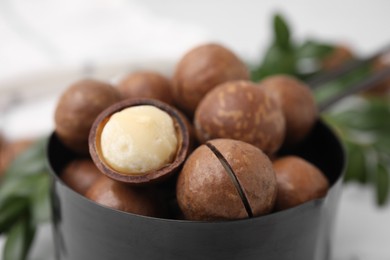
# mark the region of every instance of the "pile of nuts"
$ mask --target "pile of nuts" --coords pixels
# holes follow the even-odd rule
[[[76,82],[65,91],[59,100],[55,114],[56,134],[63,144],[78,156],[63,169],[60,177],[73,190],[104,206],[131,213],[162,218],[209,221],[240,219],[260,216],[293,207],[308,201],[325,196],[329,187],[329,181],[315,165],[296,156],[279,157],[278,150],[299,144],[308,135],[318,118],[318,112],[311,91],[303,82],[286,75],[271,76],[259,82],[250,82],[248,68],[233,52],[218,44],[211,43],[199,46],[189,51],[177,64],[172,79],[153,71],[138,71],[127,74],[116,86],[89,78]]]

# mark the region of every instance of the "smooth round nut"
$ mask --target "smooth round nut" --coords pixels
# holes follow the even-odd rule
[[[276,196],[276,182],[275,175],[272,168],[272,164],[266,155],[259,149],[247,143],[235,140],[227,139],[217,139],[209,141],[206,145],[202,145],[195,150],[186,161],[178,177],[177,185],[176,189],[177,193],[177,202],[185,218],[189,220],[218,220],[239,219],[263,215],[268,213],[273,209]]]
[[[72,84],[61,96],[57,104],[55,112],[55,131],[63,144],[72,150],[80,154],[88,154],[88,138],[91,127],[98,114],[102,112],[107,107],[121,100],[118,90],[112,86],[106,83],[91,79],[84,79]]]
[[[97,180],[96,180],[87,192],[85,196],[89,199],[101,205],[114,209],[126,212],[145,216],[158,217],[164,217],[165,213],[164,205],[154,194],[150,189],[148,189],[137,187],[131,187],[123,183],[111,179],[103,175]]]
[[[101,173],[91,159],[75,159],[66,165],[61,174],[60,177],[64,183],[72,189],[80,194],[84,195],[94,182],[102,175]]]
[[[177,65],[174,73],[173,82],[173,92],[175,101],[178,107],[184,111],[188,115],[192,117],[198,104],[205,95],[217,85],[230,80],[249,80],[249,72],[245,64],[232,52],[223,46],[211,43],[202,45],[192,49],[184,55]]]
[[[200,103],[195,113],[194,124],[197,137],[202,144],[210,139],[221,138],[227,138],[239,140],[249,143],[259,148],[264,152],[269,155],[277,151],[280,147],[284,139],[285,129],[285,121],[281,109],[277,103],[272,97],[268,95],[254,83],[247,81],[232,81],[221,84],[208,93]]]
[[[174,102],[171,83],[169,79],[159,73],[151,71],[136,71],[138,72],[133,72],[127,75],[119,82],[118,87],[120,92],[124,98],[147,98],[156,99],[166,103],[170,105],[174,105]]]
[[[329,188],[329,182],[323,173],[314,165],[300,157],[294,156],[286,156],[273,161],[273,167],[276,175],[278,190],[275,206],[276,211],[294,207],[311,200],[322,198],[326,195]]]
[[[354,59],[355,59],[355,55],[351,49],[350,47],[343,45],[338,45],[327,55],[323,58],[321,62],[322,68],[323,69],[328,71],[333,70],[338,68],[344,64]]]
[[[373,97],[382,97],[384,96],[389,97],[390,95],[390,79],[388,76],[386,79],[372,86],[367,90],[366,89],[363,93],[364,96]],[[385,55],[379,57],[372,62],[371,69],[373,73],[377,73],[381,71],[382,70],[387,69],[390,67],[389,58]]]
[[[282,109],[286,124],[286,134],[284,143],[288,146],[295,144],[301,141],[306,137],[313,127],[318,118],[318,111],[316,103],[310,88],[304,83],[290,76],[284,75],[276,75],[274,76],[269,76],[260,82],[260,87],[266,91],[270,95],[274,97]]]
[[[168,113],[154,106],[148,105],[142,105],[126,108],[111,115],[102,130],[100,138],[100,145],[102,156],[110,167],[125,174],[135,175],[142,174],[149,171],[158,169],[172,162],[176,153],[178,146],[178,140],[173,119]]]
[[[90,153],[93,160],[102,173],[111,178],[118,181],[134,185],[144,185],[162,181],[178,172],[189,152],[189,132],[182,114],[174,108],[165,103],[152,99],[126,99],[109,107],[99,115],[92,126],[89,138]],[[177,143],[173,157],[171,152],[164,151],[165,143],[171,146],[170,142],[163,142],[162,149],[156,149],[156,141],[167,139],[165,126],[159,126],[161,122],[152,122],[151,125],[155,128],[152,132],[157,135],[148,140],[148,137],[140,137],[145,133],[150,131],[146,129],[142,131],[138,126],[127,133],[125,129],[111,131],[112,136],[107,139],[107,143],[114,142],[114,149],[108,149],[104,155],[102,147],[105,141],[102,138],[104,134],[104,130],[111,117],[115,114],[126,109],[140,106],[152,106],[167,113],[173,122],[174,134],[177,139]],[[132,172],[114,167],[108,163],[108,158],[119,158],[119,160],[128,164],[148,163],[147,157],[156,157],[160,152],[163,154],[168,154],[171,160],[164,163],[157,168],[140,167],[142,171]],[[127,152],[133,148],[134,143],[138,147],[132,152]],[[136,158],[142,155],[143,159]],[[128,166],[123,168],[132,168]],[[126,159],[126,154],[129,155]]]

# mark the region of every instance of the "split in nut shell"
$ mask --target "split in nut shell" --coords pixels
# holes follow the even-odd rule
[[[159,182],[177,173],[188,155],[190,142],[189,131],[181,113],[174,108],[162,102],[150,99],[127,99],[109,107],[99,115],[91,128],[89,139],[90,151],[92,158],[99,169],[110,178],[136,186]]]
[[[277,192],[276,180],[271,161],[261,150],[247,143],[241,141],[229,139],[216,139],[210,141],[206,144],[199,147],[193,152],[186,162],[178,178],[177,185],[177,201],[186,219],[195,220],[211,221],[220,220],[239,219],[264,215],[271,212],[273,209]]]
[[[220,44],[208,43],[189,50],[178,62],[171,76],[148,70],[129,72],[116,85],[93,79],[83,79],[72,84],[60,97],[55,113],[55,132],[61,142],[74,153],[74,158],[65,166],[60,175],[64,183],[76,192],[99,204],[114,209],[135,214],[163,218],[203,221],[222,221],[257,217],[298,206],[308,201],[325,197],[330,185],[327,178],[316,166],[297,156],[279,157],[278,153],[281,149],[290,148],[300,144],[310,133],[318,118],[318,111],[309,88],[302,82],[290,76],[278,75],[268,77],[259,82],[250,82],[248,68],[233,52]]]

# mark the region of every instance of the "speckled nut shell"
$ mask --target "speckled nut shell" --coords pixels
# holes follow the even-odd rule
[[[202,144],[210,139],[221,138],[229,138],[247,142],[259,148],[267,154],[271,154],[277,151],[280,147],[284,139],[285,127],[285,121],[281,110],[279,106],[273,98],[269,96],[255,84],[249,81],[231,81],[218,86],[206,95],[199,105],[196,111],[194,121],[194,125],[197,137]]]
[[[80,194],[84,195],[94,182],[102,175],[100,171],[96,166],[91,159],[75,159],[66,165],[62,172],[60,176],[64,183],[68,185],[72,189]]]
[[[272,95],[279,104],[283,111],[286,122],[286,133],[285,142],[286,146],[295,144],[303,140],[311,130],[318,118],[318,111],[315,100],[309,87],[304,83],[290,76],[284,75],[276,75],[274,76],[269,76],[260,82],[260,87],[266,91],[270,95]]]
[[[94,121],[99,113],[109,106],[121,100],[118,90],[109,84],[91,79],[85,79],[76,82],[66,89],[59,99],[55,112],[55,131],[64,145],[76,152],[80,154],[88,154],[88,140],[89,132]]]
[[[278,159],[273,162],[273,165],[276,176],[278,188],[278,193],[275,205],[275,210],[281,210],[294,207],[308,201],[324,197],[326,195],[329,188],[329,182],[325,176],[316,166],[301,158],[296,156],[287,156]]]
[[[109,107],[100,114],[96,119],[91,129],[89,140],[90,154],[97,167],[107,176],[115,180],[133,185],[146,185],[148,184],[162,181],[171,176],[179,171],[187,156],[189,151],[189,131],[181,113],[179,111],[165,103],[152,99],[126,99]],[[105,161],[101,155],[100,140],[101,131],[111,115],[126,108],[140,105],[149,105],[154,106],[168,113],[173,119],[178,139],[178,148],[173,162],[157,170],[150,171],[141,175],[132,175],[124,174],[111,168]]]
[[[86,193],[87,198],[101,205],[114,209],[130,213],[147,216],[156,217],[164,217],[165,211],[164,205],[158,199],[150,189],[148,189],[137,187],[130,187],[124,183],[118,182],[102,175],[90,188]]]
[[[159,100],[166,103],[170,105],[174,105],[171,83],[169,79],[159,73],[151,71],[137,71],[129,74],[124,77],[118,84],[118,88],[124,98],[150,98]]]
[[[249,72],[245,64],[232,52],[226,48],[218,44],[211,43],[199,46],[186,53],[176,66],[173,79],[173,92],[176,104],[181,109],[188,115],[192,117],[198,104],[205,94],[217,85],[230,80],[245,80],[249,79]]]
[[[276,196],[276,179],[272,168],[272,164],[266,155],[259,149],[247,143],[235,140],[227,139],[217,139],[209,141],[206,145],[201,145],[190,155],[178,177],[177,186],[177,202],[185,218],[189,220],[218,220],[239,219],[263,215],[269,213],[273,208]]]

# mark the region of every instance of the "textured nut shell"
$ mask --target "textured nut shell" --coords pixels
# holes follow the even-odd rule
[[[273,165],[276,176],[278,187],[278,193],[275,206],[275,210],[280,210],[294,207],[308,201],[324,197],[326,195],[329,188],[329,182],[322,172],[315,166],[309,162],[297,156],[286,156],[274,161]]]
[[[55,113],[55,131],[63,143],[68,147],[76,152],[83,154],[88,154],[88,138],[90,129],[95,119],[99,113],[109,106],[121,100],[118,90],[106,83],[90,79],[86,79],[77,82],[72,85],[63,93],[58,102]]]
[[[162,206],[149,189],[130,187],[125,184],[115,181],[102,175],[91,187],[86,193],[86,197],[101,205],[114,209],[126,212],[147,216],[158,217],[162,216],[163,212]]]
[[[176,190],[178,204],[185,218],[189,220],[214,220],[237,219],[248,217],[246,210],[238,192],[226,171],[218,159],[206,145],[201,145],[190,155],[178,177]]]
[[[181,116],[188,130],[189,136],[189,143],[188,154],[191,154],[194,149],[199,146],[196,136],[195,129],[192,123],[184,113],[179,110],[177,110],[178,112]]]
[[[285,125],[285,120],[283,116],[282,111],[274,99],[268,95],[256,85],[248,81],[232,81],[220,85],[208,93],[201,102],[198,107],[195,114],[194,123],[196,133],[198,140],[202,143],[208,140],[218,138],[230,138],[247,142],[259,148],[267,154],[271,154],[277,151],[284,141]]]
[[[173,79],[173,93],[176,104],[187,114],[192,117],[198,104],[205,94],[217,85],[230,80],[249,79],[249,73],[246,66],[234,53],[222,46],[217,44],[206,44],[197,47],[191,50],[186,54],[182,58],[177,65]]]
[[[180,170],[182,165],[187,157],[189,152],[190,140],[189,131],[182,114],[172,106],[157,100],[151,99],[126,99],[111,106],[104,110],[96,119],[91,129],[89,139],[90,154],[96,166],[100,169],[102,173],[111,178],[118,181],[125,182],[131,185],[149,185],[149,184],[163,181],[176,174]],[[111,168],[105,161],[101,154],[100,141],[100,135],[105,124],[109,119],[111,115],[126,108],[139,105],[152,105],[168,113],[173,119],[178,139],[178,148],[174,160],[170,163],[159,169],[150,171],[141,175],[132,175],[124,174]]]
[[[281,107],[286,121],[286,131],[285,144],[289,145],[297,143],[304,139],[311,130],[315,123],[318,117],[318,111],[315,100],[309,87],[302,82],[292,77],[285,75],[278,75],[274,76],[271,76],[260,82],[261,88],[262,88],[276,99]]]
[[[166,103],[170,105],[174,105],[171,83],[169,79],[162,75],[156,72],[148,71],[140,71],[129,74],[122,79],[118,85],[118,89],[124,98],[150,98],[159,100]]]
[[[241,141],[220,139],[210,141],[220,152],[230,165],[237,178],[240,185],[244,192],[252,210],[253,216],[259,216],[269,213],[273,209],[277,193],[277,187],[275,174],[270,160],[261,150],[254,146]]]
[[[91,159],[77,159],[70,162],[63,170],[60,176],[64,183],[77,192],[84,195],[91,186],[102,174],[95,165]]]
[[[177,187],[177,200],[184,215],[187,219],[201,220],[237,219],[249,217],[247,211],[235,185],[217,157],[206,145],[202,145],[194,151],[185,164],[178,178]],[[249,203],[253,216],[258,216],[263,215],[269,212],[273,209],[276,196],[276,181],[271,162],[265,154],[257,148],[251,145],[240,141],[227,139],[217,139],[209,142],[219,151],[229,164],[233,170],[244,193]]]

